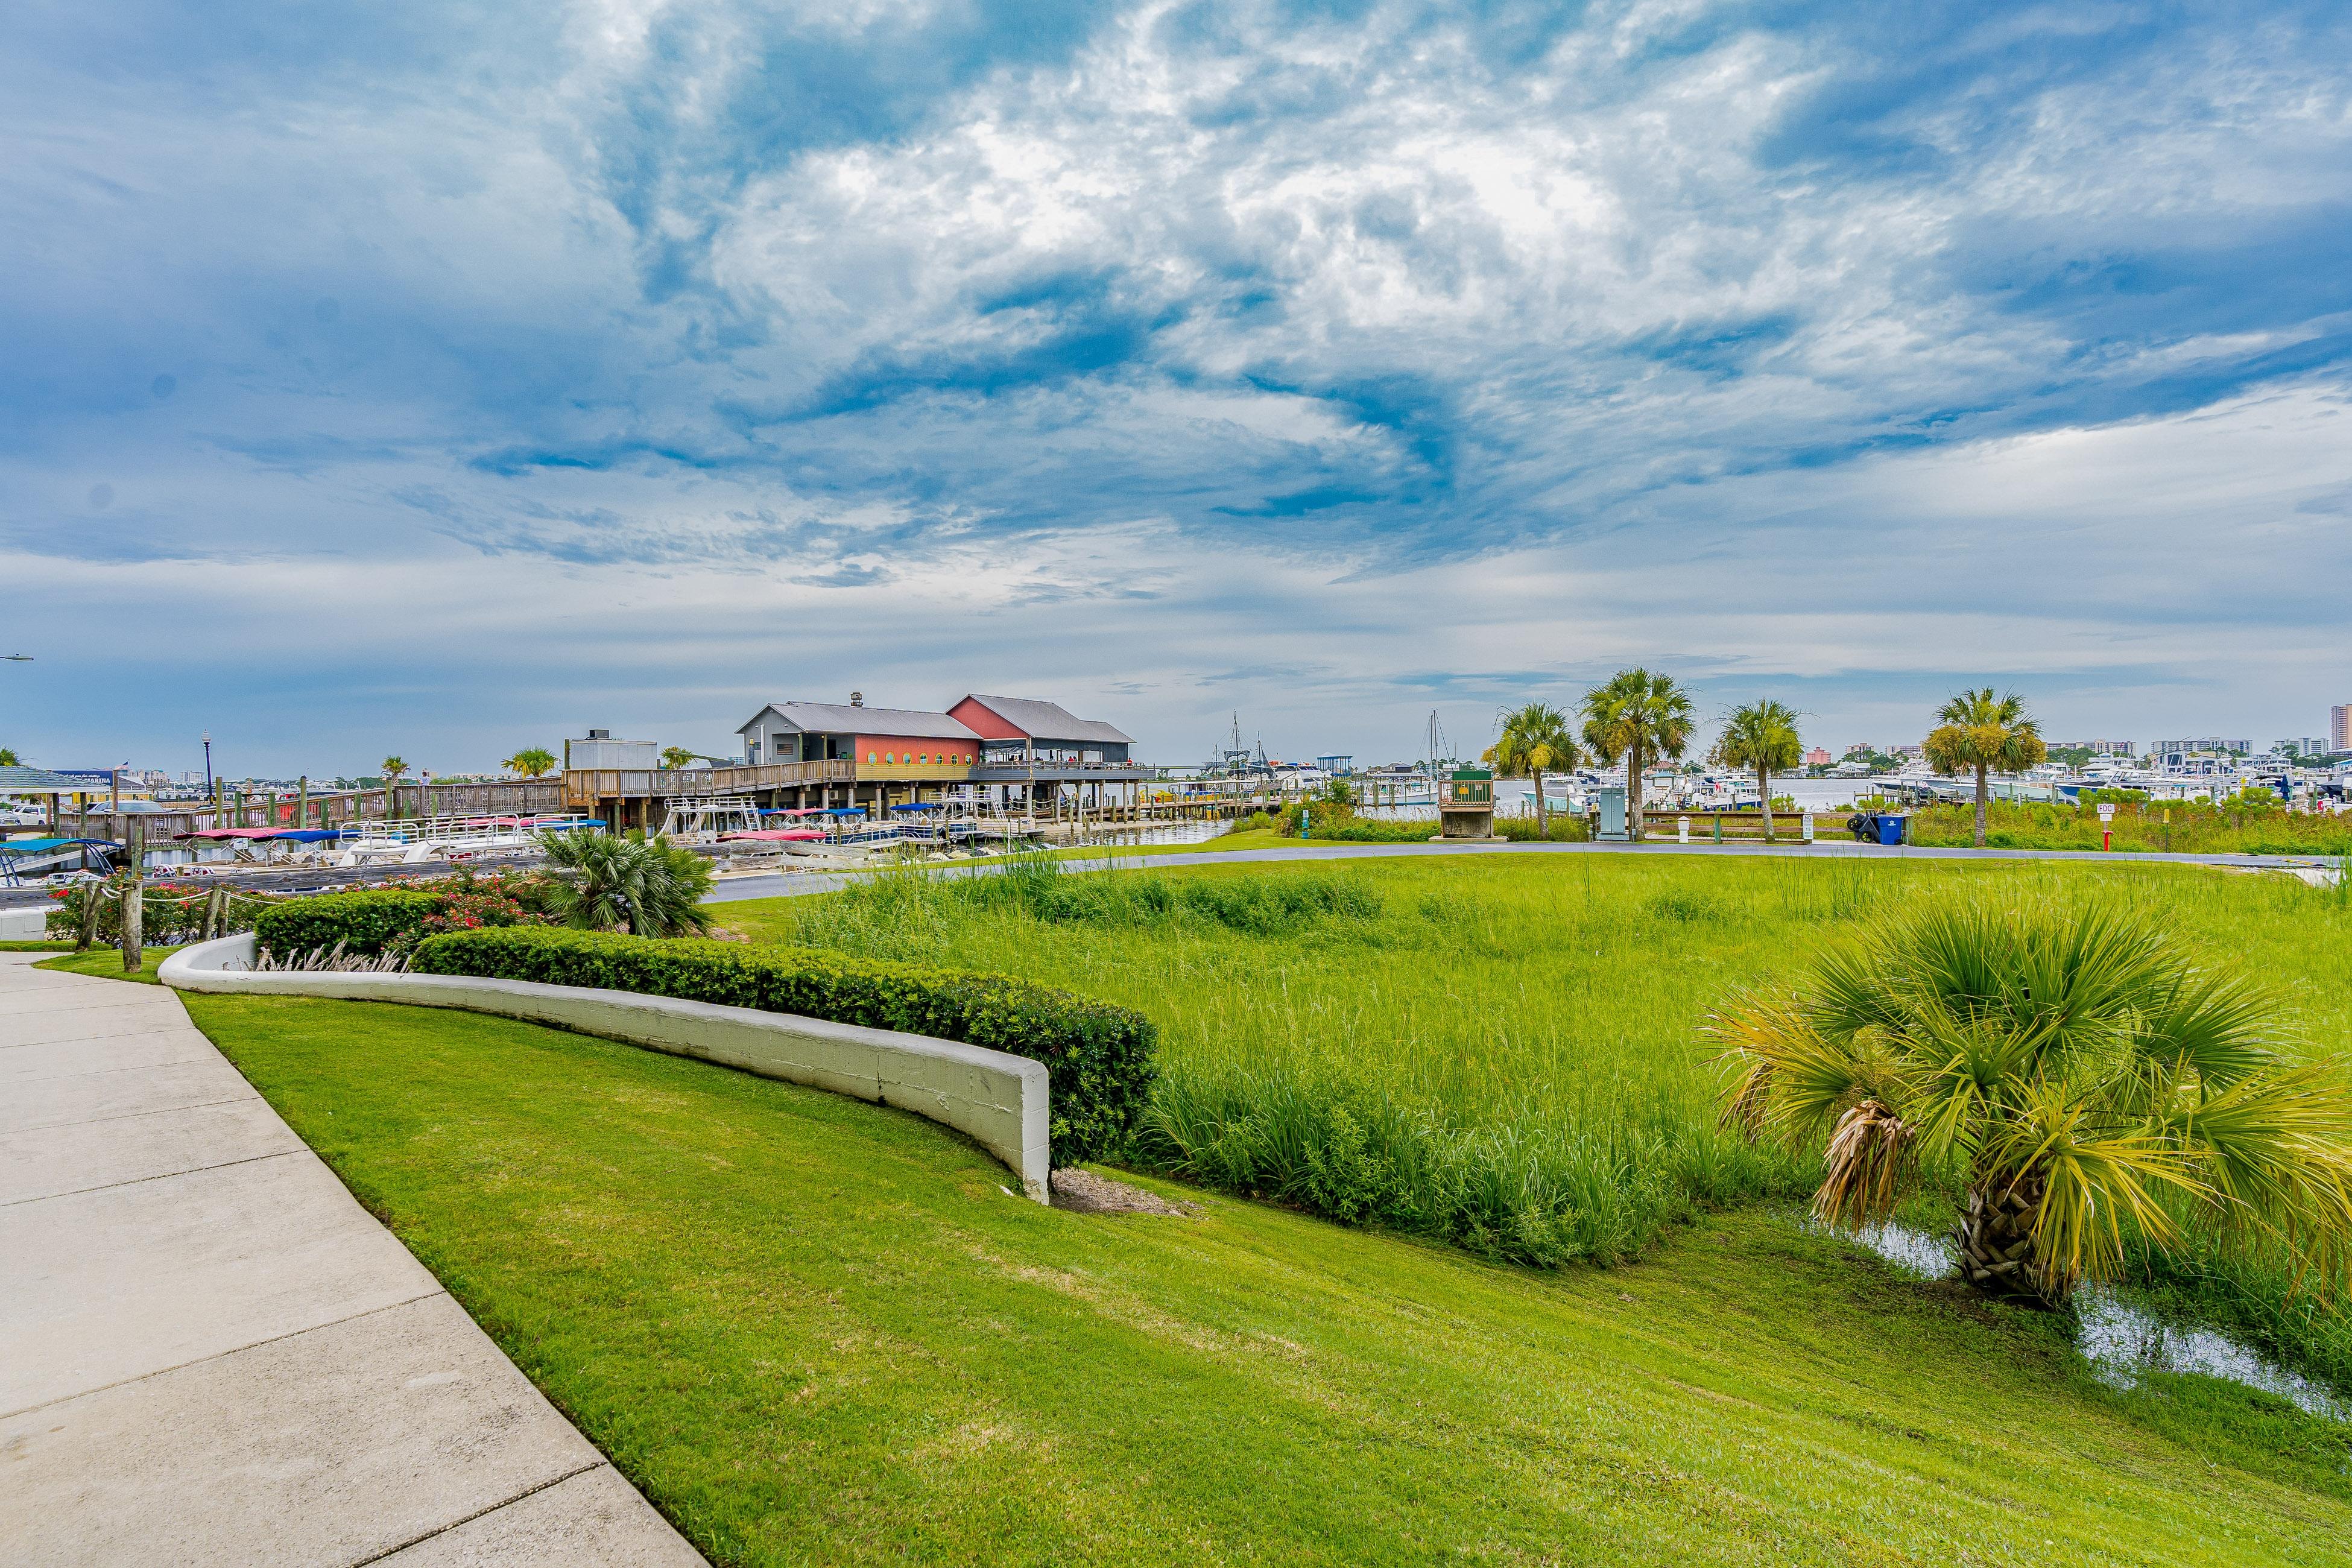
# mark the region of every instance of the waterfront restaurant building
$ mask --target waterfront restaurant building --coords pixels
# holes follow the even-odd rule
[[[796,701],[768,705],[737,731],[744,737],[746,766],[813,761],[848,761],[872,767],[971,767],[981,761],[981,735],[947,713],[866,707],[857,692],[847,706]]]
[[[714,795],[750,796],[765,808],[853,807],[880,812],[909,805],[1013,812],[1042,817],[1096,817],[1137,807],[1151,772],[1133,763],[1131,739],[1107,723],[1081,719],[1049,700],[971,695],[944,712],[872,707],[855,692],[846,705],[788,700],[766,705],[738,729],[743,747],[740,763],[690,770],[604,767],[565,769],[565,805],[622,827],[658,827],[672,799]]]

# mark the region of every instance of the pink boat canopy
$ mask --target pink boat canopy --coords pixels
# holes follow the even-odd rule
[[[739,831],[721,835],[721,841],[821,841],[827,836],[821,830],[809,828]]]

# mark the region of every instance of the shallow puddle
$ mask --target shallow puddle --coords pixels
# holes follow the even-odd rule
[[[2104,1287],[2085,1287],[2076,1296],[2077,1347],[2103,1380],[2116,1387],[2135,1387],[2147,1373],[2194,1373],[2224,1379],[2287,1399],[2305,1412],[2352,1423],[2352,1403],[2323,1384],[2276,1365],[2255,1351],[2217,1331],[2168,1323],[2142,1310]],[[1952,1273],[1951,1247],[1945,1237],[1887,1222],[1852,1234],[1851,1238],[1878,1256],[1926,1279],[1942,1279]]]

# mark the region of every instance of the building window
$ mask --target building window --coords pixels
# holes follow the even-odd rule
[[[869,751],[867,760],[869,763],[875,763],[877,759],[875,752]]]

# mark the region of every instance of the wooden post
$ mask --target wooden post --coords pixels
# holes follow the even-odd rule
[[[301,775],[298,782],[298,795],[296,819],[293,825],[298,829],[309,826],[310,795],[307,775]]]
[[[95,942],[99,891],[104,883],[98,881],[81,884],[82,900],[76,934],[76,952],[87,952]],[[86,846],[82,852],[86,859],[88,852]]]
[[[134,817],[127,826],[124,840],[128,857],[129,878],[123,889],[121,916],[121,937],[123,969],[125,973],[138,973],[143,962],[143,890],[142,876],[145,836],[144,824]]]

